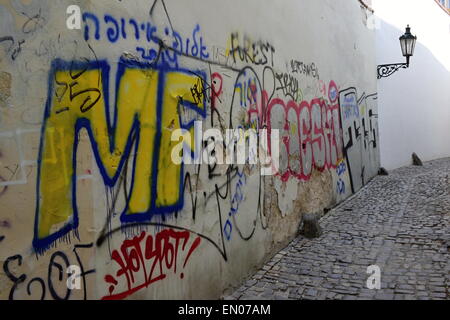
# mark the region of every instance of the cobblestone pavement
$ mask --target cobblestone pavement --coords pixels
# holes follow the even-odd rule
[[[389,173],[389,176],[378,176],[356,194],[328,212],[320,221],[324,232],[321,237],[310,240],[300,236],[272,258],[268,263],[239,289],[224,299],[400,299],[450,299],[450,157],[425,163],[423,167],[411,166],[398,169]],[[367,289],[366,282],[368,277],[367,266],[376,264],[381,268],[381,290]]]

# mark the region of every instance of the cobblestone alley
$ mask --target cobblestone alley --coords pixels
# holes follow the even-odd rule
[[[272,258],[267,264],[240,288],[225,299],[402,299],[450,299],[450,293],[450,158],[423,163],[425,166],[410,166],[391,171],[388,176],[378,176],[358,193],[327,213],[320,221],[323,232],[322,236],[311,240],[300,236]],[[367,289],[366,282],[370,274],[366,273],[368,265],[379,265],[381,272],[381,289]]]

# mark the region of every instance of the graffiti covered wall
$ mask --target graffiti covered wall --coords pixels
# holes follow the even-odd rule
[[[2,0],[0,4],[0,259],[0,299],[138,299],[217,298],[234,288],[295,236],[304,212],[318,212],[331,207],[356,192],[376,174],[379,166],[377,103],[373,34],[369,22],[372,14],[357,1],[185,1],[78,1],[79,11],[71,2]],[[271,175],[262,174],[264,164],[245,162],[206,163],[201,161],[173,161],[172,154],[182,140],[183,155],[195,158],[212,140],[227,149],[236,144],[218,138],[228,129],[256,130],[258,142],[268,140],[268,166],[273,169],[272,159],[280,161]],[[203,132],[203,142],[193,138]],[[174,139],[177,129],[184,134]]]

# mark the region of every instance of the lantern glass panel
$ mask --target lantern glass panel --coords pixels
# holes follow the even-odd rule
[[[403,56],[407,56],[407,48],[406,39],[402,38],[401,37],[400,42],[402,53]]]

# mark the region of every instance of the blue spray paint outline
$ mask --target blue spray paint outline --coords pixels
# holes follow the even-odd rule
[[[41,131],[40,143],[37,163],[38,167],[36,189],[36,204],[34,228],[34,235],[32,244],[36,252],[41,253],[50,248],[55,241],[66,236],[73,229],[78,238],[77,229],[79,225],[79,219],[77,207],[76,190],[77,185],[76,176],[76,162],[79,140],[78,135],[81,129],[85,128],[88,133],[92,152],[95,158],[97,166],[106,186],[114,187],[123,169],[125,162],[129,160],[130,153],[133,146],[133,133],[136,137],[135,153],[139,147],[140,123],[136,113],[129,132],[126,144],[113,178],[109,176],[101,159],[97,142],[94,138],[91,125],[91,121],[83,117],[77,119],[74,128],[74,140],[72,154],[72,163],[73,171],[71,180],[72,196],[72,214],[60,229],[43,238],[39,238],[38,233],[40,214],[40,190],[42,162],[42,156],[45,140],[47,121],[50,116],[53,105],[54,77],[57,72],[76,69],[83,70],[98,70],[101,74],[105,114],[109,141],[110,153],[114,151],[116,140],[116,127],[118,119],[117,109],[120,91],[119,90],[122,77],[127,69],[136,69],[158,71],[158,84],[156,102],[157,107],[155,140],[153,154],[151,180],[151,189],[152,193],[150,207],[146,212],[127,214],[130,199],[125,199],[126,203],[123,211],[120,216],[121,223],[148,221],[152,219],[153,215],[171,213],[181,210],[184,206],[183,186],[184,164],[181,163],[179,182],[179,198],[175,204],[160,207],[156,207],[158,172],[158,161],[160,153],[160,140],[162,133],[162,125],[161,121],[164,89],[166,84],[166,73],[174,72],[192,75],[192,70],[171,67],[165,64],[159,65],[121,58],[118,63],[118,68],[116,75],[113,125],[111,125],[109,96],[111,88],[109,83],[110,71],[110,66],[106,60],[94,61],[67,61],[60,59],[56,59],[52,62],[48,80],[48,91]],[[179,105],[196,111],[202,118],[206,118],[206,95],[203,95],[203,109],[188,101],[180,100]],[[133,190],[136,165],[136,156],[133,160],[132,178],[130,184],[130,194]],[[189,130],[194,124],[193,120],[184,126],[179,112],[178,116],[181,129]],[[206,73],[196,69],[195,74],[201,77],[202,81],[206,81]]]

